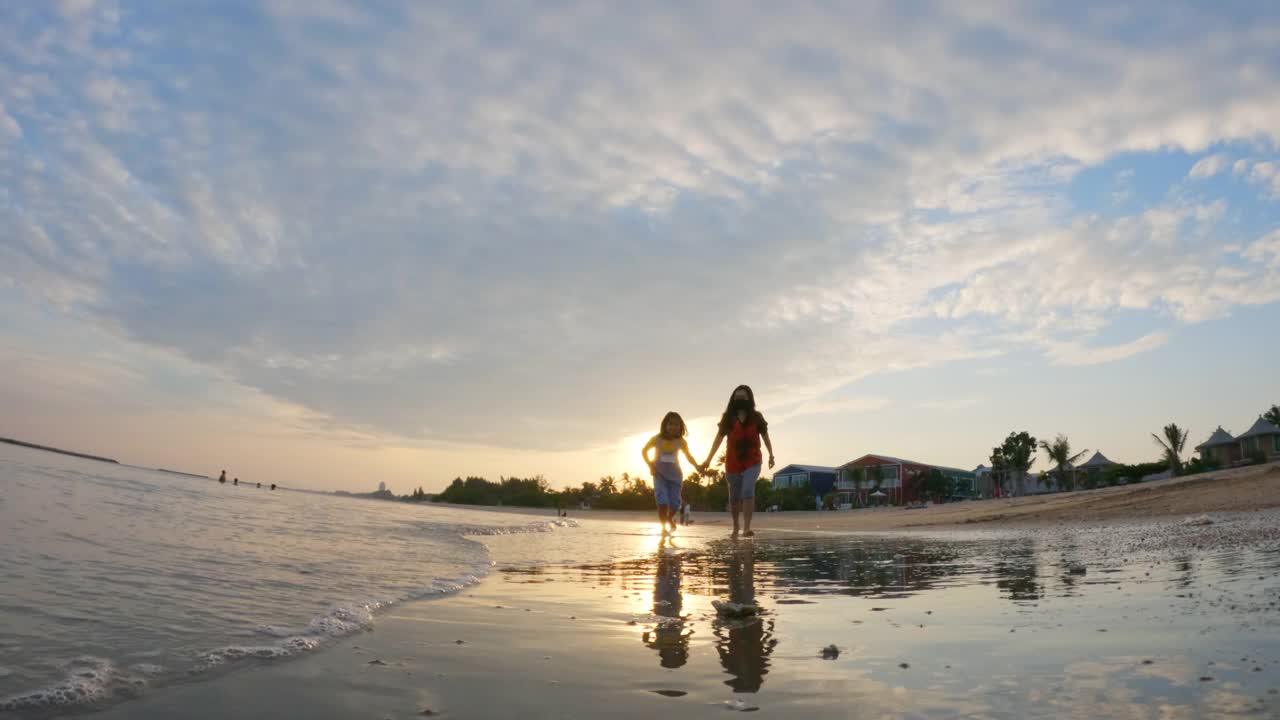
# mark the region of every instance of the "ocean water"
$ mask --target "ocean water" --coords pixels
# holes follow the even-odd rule
[[[169,683],[203,680],[245,664],[319,650],[336,638],[367,629],[380,609],[410,600],[444,596],[476,582],[492,564],[486,546],[465,536],[548,533],[573,523],[545,515],[516,515],[284,491],[109,464],[0,444],[0,714],[45,715],[112,704]]]

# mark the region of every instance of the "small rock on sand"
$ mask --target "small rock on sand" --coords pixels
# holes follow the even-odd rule
[[[840,653],[840,650],[834,643],[823,648],[821,652],[821,657],[824,659],[837,659]]]
[[[903,662],[898,665],[899,668],[904,669],[909,669],[910,667],[909,663]]]
[[[1214,524],[1214,521],[1206,515],[1202,515],[1197,517],[1185,519],[1182,525],[1189,526],[1206,526]]]
[[[387,664],[379,659],[375,659],[368,662],[368,664],[373,665],[385,666]]]

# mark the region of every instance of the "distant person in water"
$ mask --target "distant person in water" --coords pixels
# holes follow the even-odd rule
[[[692,523],[691,514],[691,506],[689,502],[686,501],[682,503],[681,510],[681,524],[686,527]]]
[[[701,467],[705,469],[711,462],[723,441],[727,440],[725,467],[733,525],[732,538],[739,536],[739,517],[742,516],[744,536],[754,536],[751,526],[756,482],[760,476],[762,460],[761,440],[769,452],[768,466],[773,469],[775,462],[766,419],[756,408],[753,392],[748,385],[740,385],[734,390],[718,425],[718,432],[706,461]]]
[[[649,440],[642,450],[642,456],[649,467],[653,478],[655,498],[659,520],[664,534],[675,530],[681,498],[682,473],[679,464],[678,454],[682,451],[691,465],[696,467],[697,463],[691,455],[686,441],[687,427],[679,414],[673,411],[667,413],[660,424],[659,433]],[[654,458],[650,459],[649,450],[654,450]]]
[[[222,470],[219,478],[218,481],[225,484],[226,480],[226,475],[225,470]]]
[[[276,491],[276,483],[275,485],[274,483],[270,485],[270,490],[274,491],[275,489]]]
[[[260,489],[261,487],[261,483],[259,482],[257,483],[256,484],[256,488]]]
[[[235,478],[233,481],[233,485],[238,485],[238,478]]]

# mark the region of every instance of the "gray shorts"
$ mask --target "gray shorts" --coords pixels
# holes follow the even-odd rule
[[[761,466],[758,462],[739,473],[727,473],[726,478],[728,485],[730,501],[753,500],[756,483],[761,473]]]

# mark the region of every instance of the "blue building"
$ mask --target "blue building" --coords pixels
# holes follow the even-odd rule
[[[777,488],[800,487],[807,484],[815,496],[822,497],[834,488],[837,474],[836,468],[832,467],[792,464],[775,471],[773,478],[773,486]]]

